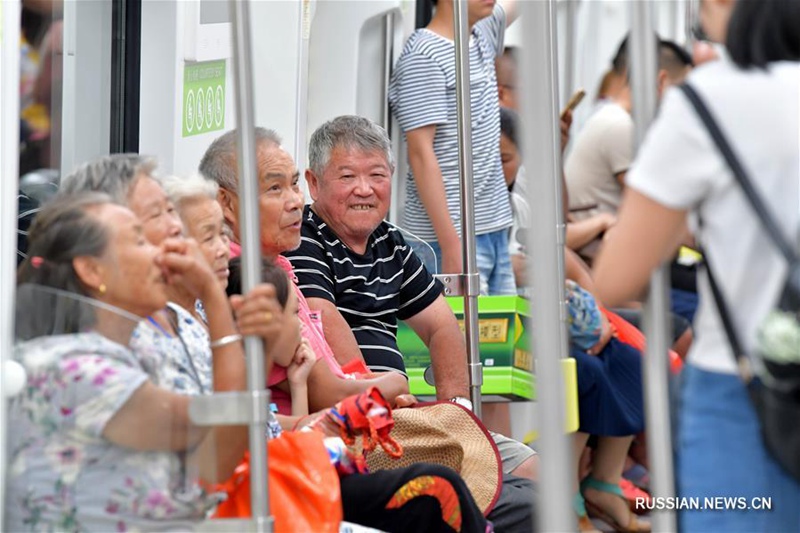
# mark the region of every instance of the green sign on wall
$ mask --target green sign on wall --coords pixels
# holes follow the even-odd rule
[[[225,121],[225,95],[226,65],[224,60],[206,62],[188,63],[184,65],[182,137],[186,137],[223,129]]]

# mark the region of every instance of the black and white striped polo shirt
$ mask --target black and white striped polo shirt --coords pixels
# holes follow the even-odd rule
[[[454,42],[426,29],[420,29],[413,33],[406,43],[393,72],[388,95],[391,108],[404,132],[435,124],[434,148],[442,174],[450,215],[457,231],[461,233],[458,164],[455,55]],[[483,234],[511,227],[512,215],[507,189],[503,177],[499,148],[500,130],[498,93],[494,61],[497,55],[502,53],[506,18],[502,7],[497,4],[492,15],[474,24],[469,46],[470,66],[470,90],[472,121],[472,139],[476,234]],[[412,173],[409,168],[402,227],[425,241],[436,241],[436,236],[426,211],[420,199]]]
[[[404,361],[396,342],[397,320],[413,317],[433,303],[443,290],[442,284],[433,278],[396,228],[385,221],[372,233],[365,253],[361,255],[347,248],[322,219],[307,206],[305,206],[300,248],[284,254],[292,264],[300,289],[306,298],[320,298],[333,302],[352,329],[368,367],[374,371],[395,370],[405,374]]]

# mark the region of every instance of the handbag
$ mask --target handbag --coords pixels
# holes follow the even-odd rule
[[[734,357],[739,368],[740,375],[746,385],[759,420],[766,449],[789,474],[800,481],[800,407],[800,260],[754,188],[744,169],[703,101],[691,86],[684,84],[680,88],[692,104],[731,170],[766,232],[787,263],[788,271],[777,305],[759,326],[756,351],[763,364],[756,377],[752,372],[749,359],[744,353],[723,294],[714,276],[708,253],[704,251],[705,265],[710,287]]]
[[[338,533],[343,516],[339,479],[337,472],[331,462],[323,441],[324,436],[318,432],[283,432],[280,437],[268,440],[268,472],[270,511],[275,518],[275,532],[307,532]],[[227,494],[227,499],[218,506],[213,518],[246,518],[251,516],[249,453],[234,471],[234,475],[219,488]]]

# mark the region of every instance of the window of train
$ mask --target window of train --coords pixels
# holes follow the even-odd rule
[[[112,2],[80,2],[60,0],[22,0],[20,52],[20,109],[18,263],[25,257],[27,230],[37,208],[56,193],[61,177],[79,163],[109,152],[111,67]]]

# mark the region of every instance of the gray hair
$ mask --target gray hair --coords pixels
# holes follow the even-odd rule
[[[385,129],[367,118],[350,115],[343,115],[326,122],[313,133],[310,140],[309,153],[309,167],[317,176],[321,176],[330,159],[331,153],[335,147],[356,148],[365,152],[379,151],[383,154],[392,172],[394,171],[395,163],[390,141]]]
[[[219,187],[216,182],[209,180],[198,174],[195,174],[185,178],[174,176],[167,176],[162,179],[162,183],[166,193],[172,202],[174,202],[179,211],[188,203],[201,199],[208,199],[216,201]]]
[[[154,158],[132,153],[127,154],[112,154],[83,164],[61,181],[61,192],[68,194],[73,194],[90,191],[102,192],[110,196],[113,201],[122,205],[127,205],[130,191],[137,179],[143,175],[156,179],[153,175],[157,165]]]
[[[205,153],[199,165],[199,171],[204,177],[217,183],[220,188],[225,189],[233,193],[238,193],[238,164],[237,141],[237,130],[232,130],[215,139]],[[271,145],[280,146],[282,141],[279,135],[273,130],[260,127],[255,127],[255,134],[256,145],[259,149],[263,145]]]

